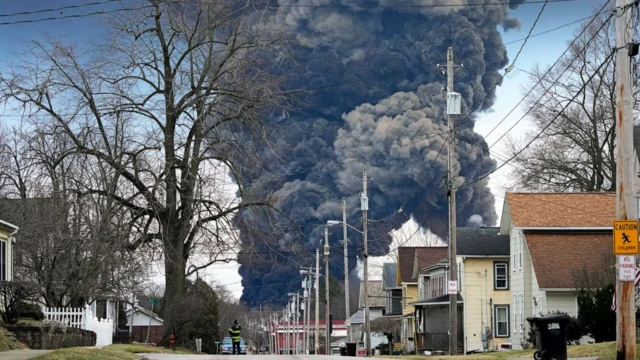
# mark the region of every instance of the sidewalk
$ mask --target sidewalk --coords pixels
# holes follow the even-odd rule
[[[54,350],[12,350],[4,352],[0,352],[0,358],[4,360],[20,360],[29,359],[52,352]]]

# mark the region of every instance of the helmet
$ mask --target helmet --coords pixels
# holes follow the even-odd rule
[[[234,324],[238,324],[238,320],[236,320],[238,319],[234,320]]]

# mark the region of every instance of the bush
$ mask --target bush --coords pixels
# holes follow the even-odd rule
[[[16,324],[21,316],[30,305],[29,302],[35,301],[37,297],[37,291],[28,283],[13,281],[2,281],[0,284],[0,316],[5,324]]]
[[[612,341],[616,339],[616,317],[615,312],[611,310],[611,303],[615,288],[613,284],[610,284],[594,292],[590,292],[582,290],[578,297],[578,316],[580,327],[585,334],[590,334],[594,339],[596,343],[601,342]]]
[[[24,304],[19,310],[18,317],[21,318],[30,318],[35,320],[40,321],[44,319],[44,315],[40,306],[35,304]]]

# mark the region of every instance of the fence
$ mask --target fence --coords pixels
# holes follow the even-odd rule
[[[43,308],[44,319],[63,323],[70,327],[92,331],[96,333],[96,346],[103,346],[112,344],[113,324],[111,320],[101,320],[94,316],[94,315],[88,306],[84,308]]]

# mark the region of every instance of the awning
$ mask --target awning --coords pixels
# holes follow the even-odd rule
[[[418,306],[442,305],[451,303],[450,302],[450,296],[448,295],[443,295],[438,297],[425,300],[417,301],[418,302],[409,303],[409,305]],[[459,304],[463,303],[463,299],[459,293],[457,295],[457,303]]]
[[[402,318],[414,318],[415,316],[415,312],[410,312],[412,313],[409,313],[405,315],[402,316]]]

